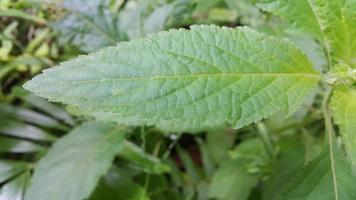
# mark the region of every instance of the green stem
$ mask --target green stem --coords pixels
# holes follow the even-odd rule
[[[273,145],[269,136],[269,134],[266,127],[263,123],[258,123],[257,126],[258,131],[259,135],[262,140],[265,147],[269,156],[273,159],[275,156],[275,152],[273,146]]]
[[[335,131],[333,126],[332,119],[329,108],[329,102],[332,92],[332,88],[328,88],[328,89],[323,101],[322,107],[324,115],[325,123],[326,135],[325,139],[328,144],[329,148],[329,152],[331,168],[333,179],[333,184],[335,196],[335,200],[339,200],[337,183],[335,166],[334,155],[335,134]]]

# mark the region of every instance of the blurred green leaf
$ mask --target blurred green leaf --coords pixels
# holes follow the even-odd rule
[[[27,188],[29,184],[28,185],[30,178],[30,174],[29,172],[25,172],[4,185],[0,190],[0,199],[3,200],[23,200],[23,197]]]
[[[54,141],[58,138],[53,135],[49,134],[43,130],[34,126],[27,124],[19,122],[7,120],[0,117],[1,122],[0,123],[0,134],[22,138],[37,140]]]
[[[71,43],[77,46],[84,51],[90,52],[106,46],[113,45],[122,40],[126,40],[126,36],[121,29],[118,14],[109,10],[109,0],[93,0],[89,1],[83,0],[64,0],[62,6],[68,10],[69,10],[69,14],[53,24],[53,28],[61,34],[59,38],[62,43]]]
[[[161,7],[157,7],[147,18],[145,21],[143,28],[145,33],[154,33],[160,30],[163,30],[165,22],[172,11],[174,7],[174,6],[173,2],[172,4],[168,4]]]
[[[230,131],[225,131],[221,129],[216,129],[218,130],[210,130],[207,134],[207,138],[206,142],[207,148],[212,159],[215,163],[215,164],[219,164],[222,160],[228,156],[228,151],[233,145],[235,137],[235,133],[234,133]]]
[[[17,17],[28,20],[38,23],[42,24],[46,24],[47,23],[46,20],[37,16],[29,14],[20,10],[16,9],[8,9],[4,10],[0,10],[0,17]]]
[[[281,192],[285,189],[286,183],[290,181],[298,171],[299,169],[303,167],[304,163],[304,157],[305,153],[303,144],[301,142],[298,137],[285,137],[280,140],[278,144],[279,148],[279,154],[275,160],[275,161],[271,163],[271,169],[268,180],[263,182],[263,193],[264,199],[273,200],[277,200]]]
[[[0,153],[6,152],[15,153],[31,153],[40,151],[45,149],[45,148],[39,145],[32,142],[27,141],[23,140],[5,137],[4,137],[0,135]]]
[[[146,192],[144,188],[137,184],[133,181],[131,176],[123,169],[113,168],[107,175],[103,177],[103,178],[99,183],[96,189],[92,195],[88,200],[148,200],[150,199],[146,196]]]
[[[0,160],[0,183],[6,181],[14,176],[19,174],[24,171],[28,168],[29,164],[25,162],[8,160]]]
[[[78,127],[70,133],[57,141],[44,158],[40,161],[36,167],[30,188],[25,197],[26,200],[47,200],[51,199],[64,200],[75,200],[88,198],[102,175],[108,170],[115,156],[123,147],[122,142],[126,133],[122,129],[110,124],[94,123],[89,122]]]
[[[249,194],[256,185],[259,176],[248,173],[245,165],[248,164],[242,159],[237,159],[235,160],[227,160],[223,162],[219,168],[215,173],[212,179],[212,182],[210,187],[209,196],[211,198],[226,200],[244,200],[248,199]]]
[[[355,189],[356,191],[356,178],[352,175],[351,168],[343,153],[340,149],[334,149],[333,158],[330,160],[329,149],[325,148],[320,154],[319,156],[298,172],[296,176],[290,182],[287,186],[287,190],[283,192],[281,196],[283,200],[308,199],[313,199],[333,200],[337,199],[344,200],[356,199]],[[333,164],[335,168],[331,168]]]
[[[145,151],[138,146],[126,140],[123,143],[123,148],[119,153],[118,151],[119,156],[133,163],[138,167],[144,170],[145,172],[150,173],[162,173],[169,172],[171,168],[167,165],[163,163],[159,159],[144,152]]]
[[[26,122],[45,127],[52,128],[62,129],[62,130],[67,128],[62,124],[56,120],[43,114],[27,109],[10,105],[4,103],[0,103],[0,111],[2,115],[1,117],[6,117],[7,119],[11,119],[18,120]]]

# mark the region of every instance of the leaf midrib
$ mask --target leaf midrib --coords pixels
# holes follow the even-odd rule
[[[245,77],[243,76],[250,77],[257,76],[261,77],[265,76],[267,77],[282,76],[280,77],[287,76],[298,76],[306,78],[316,79],[317,80],[321,79],[321,75],[317,73],[281,73],[277,72],[273,73],[266,73],[260,72],[262,73],[231,73],[209,74],[202,74],[180,75],[161,76],[141,77],[121,77],[117,78],[99,79],[88,80],[70,81],[67,83],[97,83],[101,82],[122,81],[141,81],[154,80],[175,79],[180,79],[199,78],[203,77],[210,78],[214,78],[235,77]],[[58,84],[58,82],[55,83]]]

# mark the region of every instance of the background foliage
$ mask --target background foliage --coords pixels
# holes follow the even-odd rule
[[[94,113],[71,106],[65,106],[49,102],[22,89],[24,83],[42,70],[79,55],[95,51],[119,42],[132,40],[164,30],[175,28],[188,28],[193,24],[213,24],[231,27],[247,25],[266,34],[287,38],[303,50],[319,72],[325,72],[330,61],[325,54],[322,44],[323,38],[315,20],[308,21],[311,11],[303,1],[295,1],[296,5],[292,9],[279,0],[85,0],[20,0],[16,1],[2,0],[0,4],[0,88],[0,200],[27,200],[55,199],[76,200],[80,199],[101,200],[191,199],[252,200],[295,199],[301,196],[305,199],[334,199],[330,158],[324,143],[325,128],[322,110],[322,104],[324,85],[315,89],[296,113],[285,119],[282,112],[266,120],[236,130],[228,127],[220,127],[182,131],[150,126],[123,126],[111,122],[111,113]],[[355,199],[356,179],[352,174],[350,164],[345,155],[339,134],[335,141],[335,155],[338,163],[335,167],[344,199]],[[347,135],[347,151],[354,155],[352,130],[354,118],[345,118],[344,112],[335,112],[336,123],[345,124],[342,128]],[[339,111],[346,105],[355,109],[355,93],[345,88],[339,88],[338,101],[332,102],[334,108]],[[345,59],[352,64],[353,50],[346,58],[342,52],[337,51],[335,59]],[[312,64],[299,60],[301,66],[306,68]],[[334,40],[332,48],[340,48],[338,42]],[[254,37],[256,33],[249,30],[249,36]],[[328,35],[338,34],[328,29]],[[300,8],[306,11],[301,13],[294,8]]]

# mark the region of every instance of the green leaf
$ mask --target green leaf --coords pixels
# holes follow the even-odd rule
[[[342,200],[350,200],[356,198],[356,184],[355,186],[356,178],[352,174],[350,166],[340,149],[334,149],[333,157],[334,169],[331,166],[331,161],[328,148],[325,148],[318,157],[305,166],[287,186],[288,189],[281,194],[283,200],[313,200],[317,199],[328,200],[333,200],[337,199]]]
[[[0,199],[9,200],[23,200],[23,197],[26,190],[27,189],[30,177],[30,173],[28,172],[26,172],[22,174],[4,185],[0,190]]]
[[[320,17],[320,22],[323,29],[324,34],[330,46],[330,50],[335,61],[343,61],[351,65],[351,64],[355,63],[356,55],[356,44],[355,40],[356,30],[356,0],[317,0],[316,2],[318,14]]]
[[[119,41],[126,40],[126,37],[120,26],[118,13],[111,12],[109,8],[110,0],[93,0],[89,1],[81,0],[64,0],[62,6],[70,11],[70,13],[57,22],[53,24],[53,28],[61,34],[59,38],[62,43],[71,43],[78,46],[82,50],[87,52],[96,50],[103,47],[116,44]]]
[[[18,120],[30,123],[36,125],[50,128],[65,129],[61,123],[54,119],[50,117],[35,111],[23,108],[10,105],[4,103],[0,103],[0,111],[2,115],[0,117],[5,117],[3,118]]]
[[[209,155],[216,165],[217,164],[218,164],[225,159],[228,155],[228,150],[233,146],[235,138],[235,133],[232,131],[222,129],[219,129],[215,130],[210,130],[206,135],[206,146]]]
[[[354,37],[356,34],[356,0],[297,0],[299,1],[291,0],[262,0],[259,6],[265,10],[272,12],[283,17],[289,21],[294,31],[298,32],[309,33],[318,39],[326,43],[326,47],[331,54],[334,61],[338,62],[343,61],[349,64],[355,63],[356,53],[356,44]]]
[[[31,125],[19,122],[7,120],[0,117],[1,122],[0,123],[0,132],[5,135],[21,138],[36,140],[55,141],[56,137],[48,133],[41,129]]]
[[[146,196],[146,189],[141,186],[137,184],[133,181],[133,177],[126,171],[123,169],[112,168],[106,176],[104,176],[91,196],[90,200],[146,200],[150,199]]]
[[[242,159],[238,159],[236,160],[226,160],[214,174],[210,188],[209,195],[210,198],[214,198],[228,200],[243,200],[247,199],[251,191],[257,184],[258,176],[248,173],[245,167],[247,163]]]
[[[115,156],[122,148],[121,144],[125,135],[122,129],[110,124],[93,123],[87,123],[75,129],[70,133],[57,141],[47,154],[38,164],[35,170],[31,185],[25,196],[25,200],[46,200],[50,199],[63,200],[75,200],[88,198],[94,188],[102,175],[108,170]]]
[[[137,166],[143,169],[145,172],[150,173],[159,173],[157,174],[168,172],[170,171],[170,167],[167,165],[163,163],[157,158],[146,153],[139,147],[133,143],[132,143],[128,141],[124,141],[123,144],[123,149],[119,152],[119,156],[128,160],[132,162]]]
[[[281,139],[278,143],[279,151],[280,151],[275,161],[270,163],[271,167],[268,180],[264,181],[262,187],[263,185],[263,193],[264,199],[269,200],[273,200],[278,199],[280,192],[285,190],[286,183],[290,181],[295,175],[303,166],[304,162],[304,155],[305,153],[303,145],[298,137],[286,137]]]
[[[26,170],[28,166],[28,163],[17,161],[4,160],[0,160],[0,183],[1,183],[22,172]]]
[[[159,30],[163,30],[164,26],[165,23],[167,19],[172,11],[174,7],[174,4],[172,3],[159,7],[155,8],[155,9],[147,18],[144,24],[143,28],[145,33],[153,33],[158,31]]]
[[[0,135],[0,153],[6,152],[17,153],[31,153],[41,151],[45,149],[45,148],[39,145],[29,141],[17,139],[12,138],[4,137]]]
[[[24,87],[40,96],[45,97],[53,101],[60,101],[82,107],[103,111],[109,111],[117,114],[117,121],[126,124],[156,124],[161,127],[178,128],[182,129],[212,127],[229,124],[237,128],[258,121],[279,111],[289,115],[295,112],[308,94],[316,85],[321,75],[313,69],[308,59],[291,43],[258,33],[248,28],[224,28],[213,26],[192,26],[190,30],[173,30],[155,35],[148,38],[126,43],[122,43],[115,47],[106,48],[96,53],[81,57],[61,64],[61,66],[46,70],[31,81],[26,83]]]
[[[340,128],[340,132],[343,138],[343,142],[345,143],[347,155],[352,164],[354,173],[356,170],[356,112],[356,89],[351,87],[345,86],[340,85],[335,88],[332,99],[331,106],[336,124],[338,124]]]
[[[289,22],[288,30],[295,33],[300,34],[310,34],[319,39],[322,39],[322,29],[318,20],[317,16],[318,16],[315,9],[315,5],[313,4],[313,0],[259,0],[258,7],[259,7],[266,11],[271,12],[277,15],[281,16]]]

